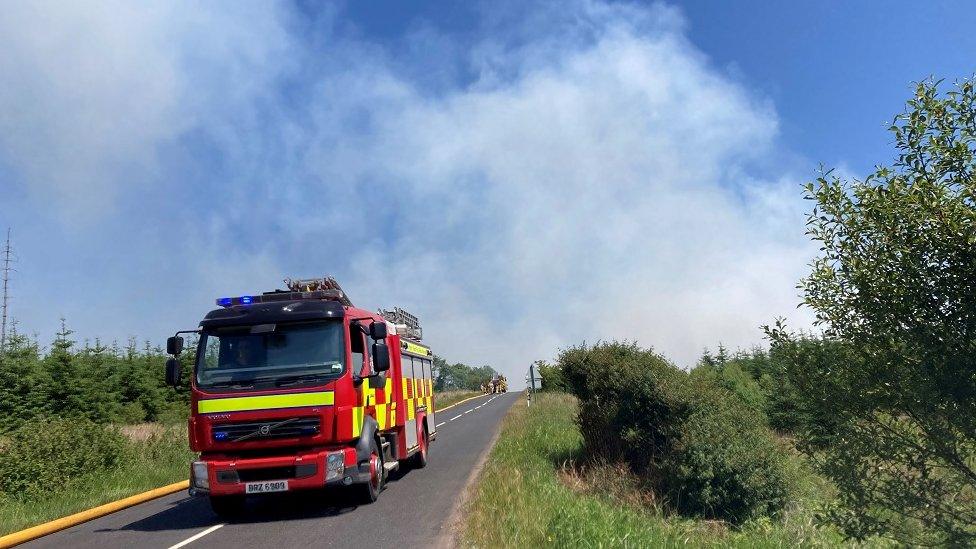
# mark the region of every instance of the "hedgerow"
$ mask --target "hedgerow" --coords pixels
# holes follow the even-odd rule
[[[778,446],[761,413],[749,407],[727,390],[706,377],[692,377],[651,350],[625,343],[602,343],[592,346],[580,346],[563,351],[556,362],[570,389],[579,399],[579,424],[586,454],[593,459],[625,462],[633,471],[646,479],[647,488],[664,496],[674,510],[688,516],[720,519],[738,523],[761,516],[774,516],[786,506],[792,488],[784,451]]]

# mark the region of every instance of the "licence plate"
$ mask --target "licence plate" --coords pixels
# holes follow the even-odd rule
[[[288,491],[288,480],[279,480],[277,481],[251,482],[246,484],[246,494],[266,493]]]

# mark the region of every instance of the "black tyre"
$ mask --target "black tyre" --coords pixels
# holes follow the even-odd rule
[[[366,504],[375,502],[378,498],[383,486],[385,475],[385,471],[383,465],[383,456],[375,439],[371,439],[369,449],[370,453],[369,462],[369,480],[359,486],[360,496],[360,500]]]
[[[222,518],[231,519],[241,516],[243,514],[245,506],[245,496],[241,495],[230,495],[228,496],[210,496],[209,501],[213,512]]]
[[[426,426],[424,426],[421,435],[419,442],[420,448],[413,457],[413,468],[420,469],[426,467],[428,462],[429,442],[429,438]]]

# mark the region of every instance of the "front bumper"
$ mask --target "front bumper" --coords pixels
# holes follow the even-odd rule
[[[322,488],[326,486],[345,485],[369,481],[368,467],[364,473],[357,464],[355,448],[343,447],[297,452],[289,455],[248,458],[200,457],[197,469],[202,469],[201,463],[206,464],[206,481],[195,477],[191,466],[190,495],[242,495],[246,493],[246,483],[253,482],[288,480],[288,491]],[[340,454],[342,458],[341,470],[333,465],[333,475],[329,477],[328,459],[330,454]]]

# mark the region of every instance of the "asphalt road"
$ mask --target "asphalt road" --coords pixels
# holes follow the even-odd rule
[[[370,505],[356,505],[351,495],[342,491],[329,491],[266,495],[249,503],[248,511],[242,518],[231,523],[221,522],[203,498],[191,498],[183,492],[157,499],[29,542],[23,547],[42,548],[96,548],[133,547],[141,549],[181,547],[210,548],[271,547],[277,549],[324,546],[337,547],[436,546],[450,544],[453,514],[472,471],[486,450],[502,418],[517,398],[517,392],[481,397],[439,413],[435,420],[439,424],[437,438],[430,446],[428,468],[394,472],[377,502]]]

